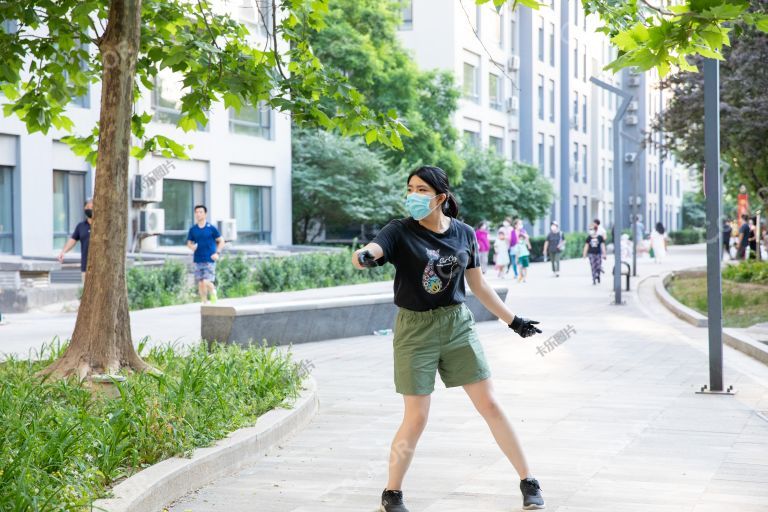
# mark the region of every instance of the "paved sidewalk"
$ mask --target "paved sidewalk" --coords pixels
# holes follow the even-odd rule
[[[542,321],[544,335],[523,341],[498,321],[478,325],[501,401],[521,437],[534,472],[541,481],[549,509],[561,512],[675,512],[768,511],[768,367],[725,346],[726,382],[736,387],[737,396],[701,396],[693,392],[708,381],[706,332],[679,321],[654,300],[651,279],[626,296],[626,306],[610,306],[610,283],[592,287],[586,261],[564,261],[560,279],[550,277],[547,265],[534,265],[528,283],[514,286],[508,298],[513,310]],[[261,512],[374,511],[386,479],[388,446],[401,418],[402,403],[392,384],[391,337],[367,337],[296,345],[293,350],[296,357],[313,361],[321,399],[320,413],[307,429],[264,457],[261,462],[234,475],[219,480],[170,507],[172,512],[191,511]],[[496,447],[489,432],[461,390],[438,388],[433,396],[431,416],[404,486],[411,512],[518,511],[521,503],[515,473]],[[664,270],[704,264],[703,246],[675,249],[663,266],[644,261],[639,272],[643,277]],[[537,355],[537,344],[571,324],[577,333],[546,356]]]

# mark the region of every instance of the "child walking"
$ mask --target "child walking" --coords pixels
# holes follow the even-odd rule
[[[458,204],[450,191],[446,173],[438,167],[421,167],[410,174],[407,184],[406,207],[411,217],[392,221],[381,230],[373,241],[354,253],[352,263],[358,269],[391,263],[395,266],[395,303],[399,308],[395,324],[393,345],[395,389],[403,396],[405,409],[402,423],[391,445],[388,483],[381,496],[380,512],[408,512],[403,501],[402,484],[419,439],[426,425],[437,371],[447,387],[462,387],[486,422],[500,448],[519,475],[524,509],[540,509],[545,507],[538,481],[533,477],[518,440],[506,415],[494,395],[489,370],[471,313],[465,304],[465,280],[480,303],[524,338],[541,332],[536,326],[537,322],[513,314],[487,282],[479,267],[477,241],[472,228],[458,220]]]
[[[503,278],[505,276],[507,268],[510,262],[509,246],[506,237],[506,230],[502,228],[497,231],[497,237],[494,243],[494,261],[497,272],[499,278]]]
[[[529,266],[529,258],[531,246],[529,238],[526,232],[522,231],[518,237],[518,242],[515,247],[515,253],[519,266],[519,273],[518,282],[527,282],[527,270]]]

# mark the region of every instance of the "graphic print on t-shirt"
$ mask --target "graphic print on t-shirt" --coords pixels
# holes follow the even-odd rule
[[[428,262],[423,274],[423,286],[426,291],[431,294],[436,294],[446,289],[452,278],[455,269],[459,263],[458,258],[454,255],[440,258],[439,250],[426,249],[426,253],[428,258]],[[446,277],[447,281],[443,282]]]

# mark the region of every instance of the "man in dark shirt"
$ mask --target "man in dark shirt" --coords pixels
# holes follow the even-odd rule
[[[58,261],[63,263],[65,254],[71,250],[79,240],[81,247],[81,269],[83,281],[85,280],[91,227],[93,220],[93,201],[89,198],[84,205],[84,212],[86,219],[78,224],[75,228],[72,234],[65,244],[58,256]]]
[[[738,244],[737,259],[744,260],[746,256],[746,248],[748,247],[748,243],[750,235],[750,228],[748,222],[748,217],[746,214],[742,214],[742,224],[739,229],[739,239]]]
[[[225,242],[216,227],[207,222],[207,208],[203,205],[197,205],[194,209],[196,224],[190,228],[187,239],[187,247],[194,251],[195,279],[198,285],[198,289],[203,305],[207,302],[210,293],[211,303],[215,303],[217,299],[217,293],[214,285],[215,275],[215,266]]]
[[[544,243],[543,254],[550,259],[554,276],[559,278],[560,260],[560,254],[564,246],[564,236],[559,230],[559,225],[556,221],[552,221],[549,233]]]

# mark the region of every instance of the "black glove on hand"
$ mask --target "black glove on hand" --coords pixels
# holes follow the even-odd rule
[[[524,338],[543,332],[534,325],[539,324],[538,321],[531,320],[517,316],[515,316],[512,322],[507,326]]]
[[[374,256],[370,251],[366,250],[358,253],[358,261],[362,267],[373,268],[378,266]]]

